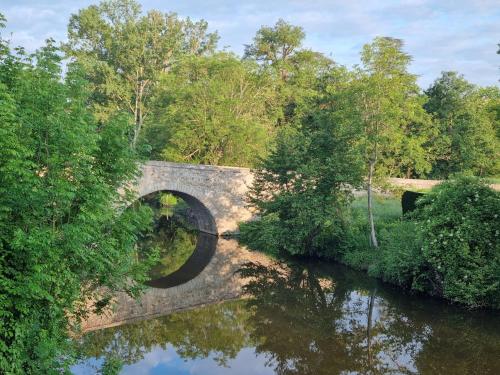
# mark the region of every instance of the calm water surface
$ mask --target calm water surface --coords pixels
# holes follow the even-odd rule
[[[252,299],[228,302],[114,328],[93,332],[82,338],[80,343],[82,362],[72,369],[75,374],[96,374],[105,363],[123,362],[122,374],[393,374],[500,374],[500,320],[497,313],[492,311],[470,312],[432,299],[406,295],[396,289],[341,266],[315,263],[295,264],[287,273],[273,268],[248,267],[245,272],[256,277],[255,281],[247,287]]]
[[[77,375],[102,373],[111,368],[120,369],[119,374],[236,374],[240,375],[277,374],[433,374],[476,375],[485,374],[500,375],[500,315],[494,311],[469,311],[432,298],[407,294],[403,290],[383,283],[340,265],[317,262],[294,262],[286,270],[278,265],[271,267],[248,265],[242,272],[255,280],[246,287],[250,299],[227,302],[122,326],[88,333],[77,342],[82,361],[71,369]],[[178,259],[193,248],[191,235],[183,234],[178,238],[163,236],[179,246],[166,252],[165,258],[174,259],[177,263],[171,270],[179,268]],[[162,267],[156,267],[153,271],[161,277],[164,273]],[[148,239],[158,244],[157,238]]]

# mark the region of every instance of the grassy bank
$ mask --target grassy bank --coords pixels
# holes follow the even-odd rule
[[[418,285],[413,283],[413,277],[421,262],[420,249],[421,245],[416,223],[409,220],[403,220],[402,215],[401,200],[399,196],[376,195],[374,202],[374,216],[379,243],[379,248],[375,249],[371,245],[369,237],[369,227],[367,211],[367,197],[359,197],[354,200],[351,206],[351,212],[348,233],[339,250],[335,252],[334,258],[343,263],[357,269],[366,270],[371,275],[402,286],[419,289]]]

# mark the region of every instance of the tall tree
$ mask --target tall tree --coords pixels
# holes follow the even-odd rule
[[[253,166],[258,159],[265,156],[270,142],[274,137],[273,120],[274,116],[271,103],[274,99],[274,93],[266,75],[260,74],[255,63],[248,61],[242,61],[229,53],[220,53],[207,57],[187,57],[177,64],[169,74],[164,74],[159,84],[152,106],[153,110],[145,139],[153,148],[153,155],[166,160],[217,165]]]
[[[500,146],[500,139],[498,134],[499,122],[500,90],[494,87],[486,88],[479,88],[471,84],[456,72],[443,72],[441,77],[437,79],[426,92],[429,99],[424,108],[433,116],[437,132],[431,143],[434,160],[431,176],[437,178],[447,178],[450,174],[460,172],[467,172],[482,176],[488,176],[495,175],[500,172],[499,152]]]
[[[370,238],[373,246],[378,248],[378,244],[373,216],[373,187],[376,177],[385,177],[391,165],[397,163],[398,152],[407,141],[408,136],[416,131],[410,127],[421,127],[427,121],[425,112],[422,107],[424,100],[420,93],[416,80],[416,76],[409,73],[407,69],[411,61],[411,57],[403,51],[403,42],[398,39],[383,37],[378,37],[371,43],[364,46],[361,55],[363,65],[359,72],[359,78],[353,87],[353,102],[358,110],[357,116],[364,146],[364,157],[366,165],[366,186],[368,197],[368,212],[370,227]],[[426,154],[423,145],[424,139],[415,139],[412,149],[415,154],[420,155]],[[424,162],[418,167],[423,170],[429,168],[429,162]]]
[[[346,228],[345,213],[351,198],[352,187],[360,186],[362,178],[362,165],[356,143],[357,129],[346,122],[338,121],[336,111],[321,98],[302,121],[299,127],[286,127],[279,130],[276,146],[256,171],[254,184],[250,196],[250,203],[257,208],[262,220],[245,224],[240,227],[243,241],[255,248],[265,248],[274,253],[284,251],[291,254],[332,256],[333,247],[324,246],[323,240],[328,237],[338,240],[342,237]]]
[[[12,54],[7,43],[0,41],[0,192],[0,374],[61,374],[68,366],[69,354],[61,350],[69,341],[67,329],[92,307],[88,300],[95,296],[96,288],[103,287],[111,293],[119,289],[135,294],[139,288],[137,282],[144,278],[144,268],[135,261],[135,241],[138,231],[147,225],[149,215],[143,210],[124,210],[130,203],[130,192],[121,197],[117,189],[136,178],[136,155],[130,147],[126,124],[123,118],[113,118],[101,130],[87,109],[88,89],[78,66],[71,64],[64,80],[61,73],[60,54],[52,41],[32,56]]]
[[[92,103],[99,119],[104,120],[117,110],[123,110],[132,114],[135,124],[131,143],[135,146],[145,119],[149,112],[149,101],[156,83],[161,72],[168,71],[181,56],[188,54],[201,55],[213,52],[216,47],[218,37],[217,33],[207,33],[207,22],[203,21],[194,22],[188,18],[183,20],[174,13],[164,14],[155,10],[149,11],[146,15],[142,15],[140,5],[133,0],[109,0],[86,8],[71,16],[68,28],[68,42],[65,46],[66,53],[84,66],[88,79],[93,85]]]
[[[246,45],[244,59],[254,60],[260,63],[263,72],[273,85],[276,93],[275,108],[280,112],[275,121],[278,127],[291,124],[299,126],[302,118],[309,110],[311,105],[318,99],[319,92],[317,91],[318,81],[326,72],[334,67],[334,62],[321,53],[302,48],[305,34],[302,28],[279,19],[274,26],[263,26],[257,31],[252,44]]]

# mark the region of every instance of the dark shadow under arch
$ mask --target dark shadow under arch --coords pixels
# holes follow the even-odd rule
[[[203,203],[196,198],[188,194],[176,191],[166,191],[183,199],[190,207],[193,213],[197,223],[197,228],[199,231],[216,235],[217,233],[217,228],[216,223],[214,218],[210,212]]]
[[[218,237],[214,235],[199,231],[198,233],[196,247],[193,253],[184,264],[176,271],[164,277],[146,282],[146,285],[157,288],[169,288],[183,284],[194,278],[202,272],[209,263],[215,252],[217,245]]]

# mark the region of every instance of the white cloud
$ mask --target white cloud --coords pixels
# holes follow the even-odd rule
[[[143,359],[134,364],[126,366],[122,369],[121,375],[147,374],[156,367],[162,364],[166,364],[171,362],[177,355],[173,347],[169,343],[166,350],[158,346],[153,348],[153,349],[144,355]]]

